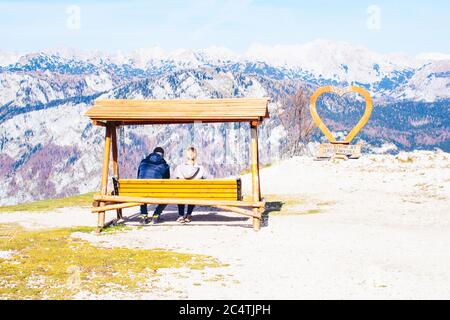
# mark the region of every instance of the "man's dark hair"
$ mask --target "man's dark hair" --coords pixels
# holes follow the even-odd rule
[[[164,155],[164,149],[160,147],[156,147],[153,151],[153,153],[162,153],[160,154]]]

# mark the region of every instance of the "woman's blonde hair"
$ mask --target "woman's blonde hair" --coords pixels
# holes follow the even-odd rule
[[[193,147],[188,147],[185,154],[186,155],[186,159],[189,161],[191,161],[195,162],[197,158],[197,152],[195,148]]]

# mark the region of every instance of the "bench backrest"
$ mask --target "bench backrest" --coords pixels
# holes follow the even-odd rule
[[[171,179],[121,179],[117,180],[113,178],[115,190],[115,194],[121,196],[147,197],[156,198],[210,199],[215,200],[242,200],[241,187],[241,179],[211,179],[193,180]]]

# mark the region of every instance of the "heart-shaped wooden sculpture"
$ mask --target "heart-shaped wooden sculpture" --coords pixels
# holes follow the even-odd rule
[[[332,86],[325,86],[316,90],[311,97],[310,102],[310,111],[313,120],[319,128],[321,130],[331,143],[338,143],[349,144],[353,139],[367,123],[370,117],[373,107],[372,103],[372,99],[368,91],[360,87],[353,86],[346,88],[342,89],[336,88]],[[323,122],[317,112],[316,107],[316,103],[318,98],[323,94],[328,92],[339,94],[337,95],[342,96],[348,93],[355,92],[359,94],[364,97],[366,104],[365,111],[363,115],[357,124],[342,142],[338,142]]]

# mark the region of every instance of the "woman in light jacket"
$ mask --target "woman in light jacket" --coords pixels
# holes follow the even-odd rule
[[[175,177],[178,179],[185,179],[189,180],[198,179],[205,179],[207,175],[205,170],[203,166],[196,164],[197,154],[195,147],[189,147],[186,151],[186,162],[178,166],[175,170]],[[176,221],[182,223],[187,223],[191,222],[192,218],[192,213],[195,206],[193,205],[188,205],[186,214],[184,211],[185,205],[178,205],[178,209],[179,217]]]

